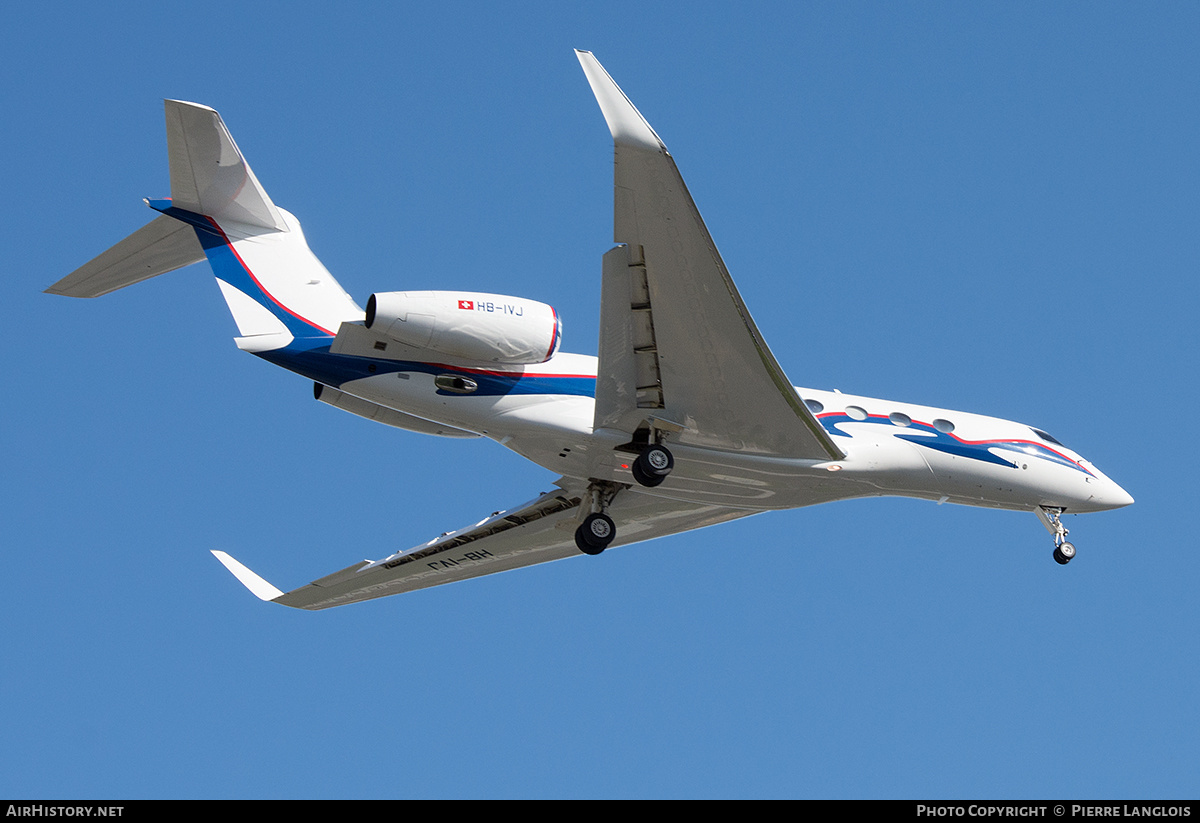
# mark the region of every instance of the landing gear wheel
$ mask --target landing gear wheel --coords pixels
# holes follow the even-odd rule
[[[636,481],[641,485],[648,487],[660,485],[671,472],[674,466],[673,454],[664,446],[658,444],[649,446],[641,452],[634,462],[631,471]]]
[[[1053,554],[1054,561],[1061,565],[1066,565],[1075,557],[1076,551],[1075,546],[1066,540],[1069,531],[1062,522],[1062,515],[1066,509],[1042,506],[1038,508],[1035,512],[1046,528],[1054,537],[1055,548]]]
[[[575,541],[577,546],[583,553],[591,555],[598,555],[612,542],[616,534],[615,524],[609,516],[603,513],[592,513],[587,516],[575,532]]]
[[[661,484],[665,480],[665,476],[650,475],[646,474],[639,461],[635,460],[631,466],[631,471],[634,478],[637,483],[645,487],[655,487]]]

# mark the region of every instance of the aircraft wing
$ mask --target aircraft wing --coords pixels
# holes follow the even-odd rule
[[[316,610],[374,599],[551,561],[581,554],[574,541],[574,532],[580,521],[583,489],[565,478],[559,481],[559,488],[515,509],[495,513],[474,525],[376,561],[365,560],[285,594],[226,553],[212,552],[259,599],[303,609]],[[727,521],[754,513],[749,510],[670,500],[643,494],[632,489],[618,493],[607,511],[617,525],[617,537],[611,546],[626,545]]]
[[[660,138],[590,52],[576,52],[613,136],[615,147],[614,241],[621,245],[604,256],[595,427],[632,432],[652,417],[683,427],[673,441],[711,448],[794,458],[833,460],[845,457],[800,399],[754,323],[673,160]]]

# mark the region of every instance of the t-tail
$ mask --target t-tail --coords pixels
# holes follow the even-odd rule
[[[47,293],[94,298],[207,258],[239,330],[238,347],[257,354],[286,348],[294,353],[327,346],[342,322],[363,320],[364,313],[309,249],[297,218],[272,202],[245,160],[217,111],[188,101],[165,100],[171,199],[144,201],[161,216],[47,289]]]

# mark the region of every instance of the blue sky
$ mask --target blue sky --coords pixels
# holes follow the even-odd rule
[[[592,11],[545,5],[256,4],[70,3],[8,11],[3,68],[6,369],[4,575],[11,587],[0,609],[0,795],[28,797],[1193,797],[1199,792],[1200,566],[1193,532],[1197,353],[1200,11],[1194,4],[613,4]],[[600,256],[611,244],[611,141],[571,48],[592,49],[669,145],[758,324],[794,383],[1013,418],[1045,429],[1093,461],[1138,499],[1132,508],[1069,520],[1079,557],[1065,570],[1052,562],[1050,538],[1033,516],[885,499],[772,514],[652,543],[327,612],[306,614],[257,602],[208,553],[224,548],[284,589],[469,523],[550,487],[552,475],[491,443],[440,440],[389,430],[313,402],[310,384],[236,350],[234,325],[203,265],[90,302],[50,296],[41,290],[151,218],[139,199],[168,195],[162,97],[189,99],[218,108],[272,199],[301,218],[312,248],[361,304],[372,291],[458,287],[551,302],[565,320],[564,350],[595,353]]]

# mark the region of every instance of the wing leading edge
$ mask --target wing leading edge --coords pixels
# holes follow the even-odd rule
[[[684,426],[677,441],[710,448],[821,460],[845,457],[798,396],[753,321],[665,144],[591,53],[577,50],[577,55],[609,127],[615,145],[614,242],[622,245],[605,255],[595,427],[632,431],[650,417],[664,418]]]
[[[225,552],[212,553],[258,598],[297,608],[317,610],[384,597],[579,555],[573,535],[579,521],[582,489],[572,490],[573,481],[562,479],[559,488],[515,509],[495,513],[479,523],[377,561],[363,561],[284,594]],[[617,495],[607,512],[619,527],[613,546],[627,545],[719,523],[749,515],[753,511],[657,498],[630,490]]]

